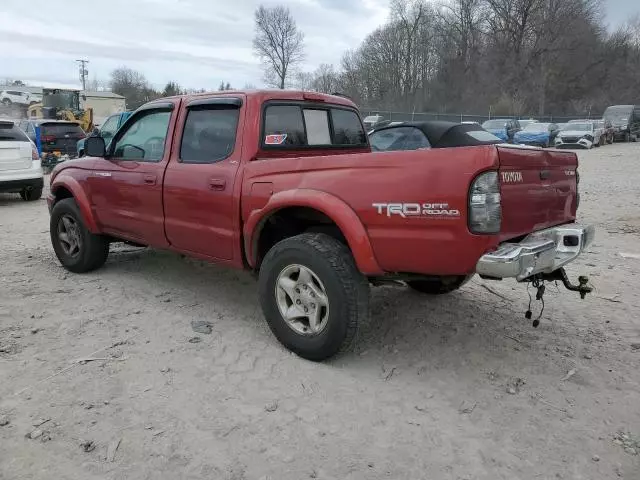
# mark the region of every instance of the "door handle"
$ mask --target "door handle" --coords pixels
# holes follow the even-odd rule
[[[226,179],[213,178],[209,180],[209,187],[213,190],[224,190],[226,186]]]
[[[143,176],[143,180],[145,184],[150,185],[155,185],[156,183],[156,176],[151,174],[146,174]]]

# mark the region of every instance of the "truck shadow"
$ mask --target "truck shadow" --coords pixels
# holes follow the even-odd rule
[[[353,349],[328,362],[329,365],[379,370],[381,362],[418,371],[425,368],[447,368],[452,365],[473,365],[478,366],[478,362],[500,363],[516,350],[533,353],[541,336],[556,335],[547,329],[534,330],[523,317],[528,301],[525,287],[521,285],[514,291],[509,290],[514,300],[510,302],[491,294],[472,281],[460,290],[444,296],[428,296],[416,293],[405,287],[371,287],[371,320],[361,326]],[[127,280],[148,282],[146,287],[161,293],[155,295],[158,305],[162,304],[162,291],[172,296],[171,308],[196,305],[207,313],[207,320],[230,323],[229,328],[247,329],[248,337],[286,352],[272,335],[266,325],[260,308],[255,280],[249,273],[226,269],[171,253],[124,246],[114,250],[100,275],[114,279],[126,274]],[[184,316],[196,315],[201,320],[201,315],[185,310]]]

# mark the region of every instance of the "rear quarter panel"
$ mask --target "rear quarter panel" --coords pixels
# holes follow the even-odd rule
[[[355,213],[366,229],[376,260],[385,272],[410,272],[439,275],[472,273],[480,256],[497,245],[497,237],[472,235],[467,228],[467,201],[470,184],[477,174],[488,169],[497,169],[497,156],[495,146],[423,150],[407,152],[365,153],[344,155],[282,158],[249,161],[244,169],[242,215],[244,220],[257,211],[270,209],[268,196],[275,196],[279,192],[293,191],[292,198],[296,196],[296,191],[315,190],[329,194],[341,200]],[[389,213],[379,204],[430,204],[447,204],[449,210],[456,210],[460,213],[456,217],[420,216],[405,216]],[[268,184],[269,188],[258,188],[264,198],[256,200],[251,198],[252,187],[259,183]]]

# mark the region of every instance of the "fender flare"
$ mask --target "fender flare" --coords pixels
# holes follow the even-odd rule
[[[55,178],[51,185],[51,193],[55,198],[56,192],[59,188],[65,188],[70,191],[80,210],[85,226],[91,233],[96,234],[100,233],[96,220],[93,214],[89,200],[83,188],[76,179],[63,173],[59,173]]]
[[[320,211],[332,220],[339,228],[347,241],[358,268],[363,274],[372,276],[384,274],[375,257],[369,237],[360,219],[349,205],[337,197],[325,192],[309,189],[298,189],[279,192],[273,195],[262,209],[252,211],[243,227],[244,247],[247,261],[252,268],[256,266],[257,258],[257,243],[262,229],[268,218],[281,209],[293,207],[307,207]]]

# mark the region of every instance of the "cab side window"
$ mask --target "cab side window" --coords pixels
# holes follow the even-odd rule
[[[106,140],[111,139],[114,135],[116,131],[119,117],[117,116],[113,116],[108,118],[100,128],[100,135]]]
[[[162,160],[164,153],[165,145],[171,114],[171,110],[150,110],[141,112],[137,117],[119,137],[116,142],[113,148],[113,157],[128,160],[158,162]]]

